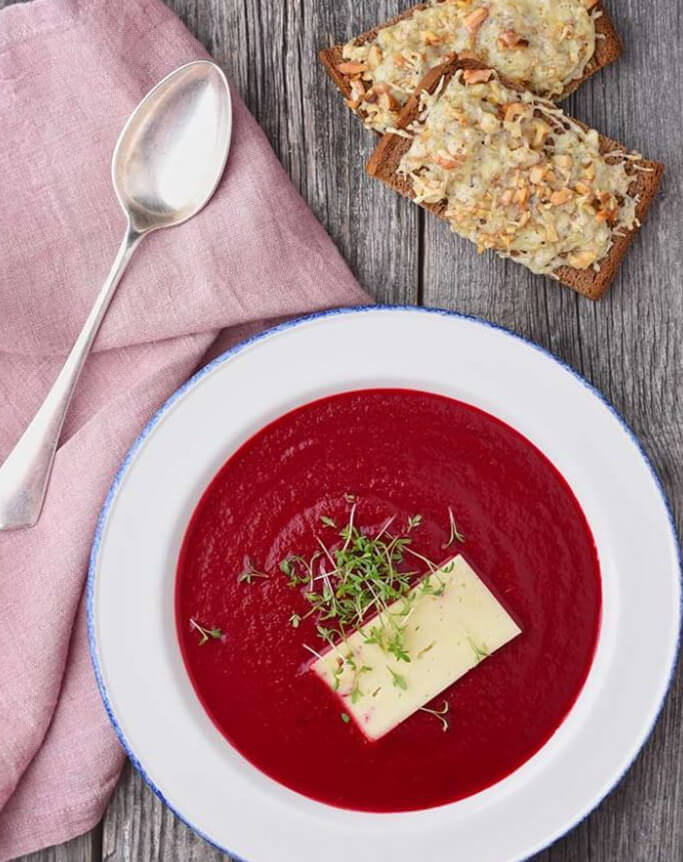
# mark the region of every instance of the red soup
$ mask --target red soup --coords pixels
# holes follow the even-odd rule
[[[229,459],[205,492],[188,527],[178,567],[176,591],[177,632],[187,669],[201,703],[230,743],[259,769],[292,789],[320,801],[345,808],[379,812],[420,809],[455,801],[488,787],[515,770],[543,746],[573,706],[589,671],[599,631],[601,592],[598,558],[589,526],[569,486],[553,466],[528,440],[492,416],[456,400],[412,390],[366,390],[325,398],[283,416],[256,434]],[[322,515],[345,524],[351,499],[356,501],[355,519],[360,531],[377,531],[391,516],[404,523],[419,513],[422,522],[411,534],[414,551],[439,562],[449,555],[449,507],[457,516],[457,525],[465,540],[457,548],[524,631],[444,691],[435,701],[448,706],[448,731],[429,713],[417,712],[379,740],[370,743],[341,710],[338,696],[310,670],[312,657],[304,645],[320,648],[314,614],[293,628],[292,615],[304,616],[310,607],[301,588],[292,588],[279,564],[294,553],[308,558],[318,549]]]

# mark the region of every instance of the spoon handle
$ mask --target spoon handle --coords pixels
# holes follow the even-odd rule
[[[86,359],[125,269],[143,234],[136,231],[129,225],[109,274],[77,339],[58,376],[38,411],[0,468],[0,531],[33,526],[37,523],[42,509],[57,447],[68,408]]]

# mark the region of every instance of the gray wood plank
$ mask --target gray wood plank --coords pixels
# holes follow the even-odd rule
[[[370,180],[360,168],[371,151],[373,139],[344,106],[318,62],[318,51],[332,41],[343,41],[378,15],[390,17],[399,9],[400,0],[325,2],[317,0],[288,0],[276,3],[254,0],[167,0],[212,55],[222,64],[264,130],[300,192],[328,230],[360,282],[377,300],[387,302],[414,302],[417,297],[417,236],[418,214],[408,204]]]
[[[104,820],[102,848],[102,859],[108,862],[168,862],[175,859],[184,862],[213,862],[230,858],[212,848],[181,822],[153,793],[128,763],[125,768]]]
[[[87,834],[60,845],[20,857],[14,862],[100,862],[102,847],[101,843],[102,835],[102,827],[98,826],[95,830]]]
[[[639,436],[659,472],[674,508],[679,534],[683,529],[683,410],[678,395],[683,382],[681,335],[683,324],[683,234],[683,205],[680,142],[683,131],[683,85],[680,74],[681,46],[674,34],[681,32],[681,5],[674,0],[653,5],[626,0],[610,5],[627,47],[624,58],[582,87],[569,103],[569,111],[607,134],[666,164],[668,170],[662,193],[607,298],[596,305],[547,280],[533,276],[514,263],[476,254],[469,244],[452,235],[445,225],[426,219],[424,247],[424,302],[476,314],[512,329],[547,347],[581,372],[613,401]],[[683,682],[681,670],[651,740],[615,792],[588,819],[562,841],[535,857],[535,862],[670,862],[683,859]]]
[[[612,4],[615,18],[628,48],[624,59],[582,88],[569,104],[578,117],[666,164],[669,170],[661,197],[609,298],[596,306],[509,263],[481,257],[432,219],[425,219],[422,268],[418,246],[418,211],[366,177],[361,169],[373,140],[348,113],[316,63],[316,50],[331,37],[342,39],[409,5],[408,0],[367,0],[336,2],[332,0],[167,0],[207,48],[223,64],[262,126],[300,191],[332,235],[362,284],[380,301],[414,302],[422,280],[424,302],[477,314],[518,331],[552,350],[579,370],[608,395],[642,439],[672,499],[679,531],[683,530],[683,411],[676,397],[683,380],[681,333],[683,325],[683,237],[683,178],[678,142],[683,135],[679,0],[661,0],[656,5],[627,0]],[[675,862],[683,856],[683,681],[680,674],[650,741],[615,792],[579,828],[536,857],[533,862]],[[107,812],[103,828],[67,844],[23,858],[20,862],[96,862],[100,857],[118,862],[180,859],[195,862],[218,859],[222,856],[193,834],[162,805],[131,768],[127,767]],[[16,0],[0,0],[0,7]]]

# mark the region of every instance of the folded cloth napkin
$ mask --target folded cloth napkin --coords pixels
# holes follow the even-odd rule
[[[94,526],[109,483],[122,456],[153,411],[200,364],[221,330],[223,347],[272,319],[333,306],[367,301],[329,239],[292,186],[258,126],[234,92],[234,136],[225,178],[209,206],[188,224],[150,236],[137,253],[113,303],[70,410],[42,518],[35,529],[0,535],[0,861],[70,838],[97,824],[119,774],[124,756],[99,700],[88,653],[82,595]],[[207,54],[161,0],[35,0],[31,4],[10,6],[0,13],[0,458],[6,455],[44,397],[88,312],[120,241],[125,223],[111,186],[108,162],[122,124],[146,91],[174,67]]]

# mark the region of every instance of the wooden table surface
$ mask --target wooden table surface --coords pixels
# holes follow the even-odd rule
[[[471,246],[364,174],[362,167],[374,140],[342,104],[317,63],[317,51],[331,39],[342,40],[406,8],[411,0],[168,0],[187,25],[225,69],[262,126],[294,182],[336,242],[363,286],[379,301],[440,306],[477,315],[507,327],[540,344],[565,360],[608,396],[642,440],[670,496],[680,534],[683,526],[683,406],[678,394],[683,382],[683,183],[681,148],[683,137],[683,4],[678,0],[611,0],[609,6],[626,46],[623,59],[585,84],[567,105],[571,113],[612,137],[667,165],[664,187],[609,296],[597,305],[510,262],[476,254]],[[565,838],[534,858],[534,862],[682,862],[683,853],[683,688],[680,671],[650,740],[619,786],[595,812]],[[225,858],[193,834],[164,807],[131,768],[127,766],[101,825],[90,834],[62,846],[24,857],[23,862],[150,862],[204,862]],[[17,0],[0,0],[1,7]]]

